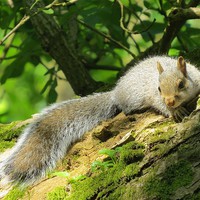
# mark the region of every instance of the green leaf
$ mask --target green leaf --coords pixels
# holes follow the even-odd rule
[[[108,157],[113,157],[114,156],[116,152],[113,150],[108,149],[104,148],[106,149],[101,149],[99,152],[99,154],[104,154],[110,156]]]
[[[44,87],[43,88],[40,93],[43,94],[51,84],[52,83],[52,79],[50,78],[46,83]]]
[[[8,78],[12,78],[20,76],[23,72],[24,71],[24,67],[26,63],[26,59],[22,57],[19,56],[18,59],[17,59],[11,63],[11,64],[7,66],[5,70],[3,75],[2,76],[0,80],[1,83],[4,84]]]
[[[151,9],[158,9],[158,5],[157,1],[153,0],[144,0],[144,4],[146,8]]]
[[[57,97],[57,93],[55,89],[57,85],[57,79],[54,79],[51,83],[50,90],[48,94],[47,99],[48,103],[52,103],[56,101]]]
[[[99,154],[104,154],[110,157],[111,158],[113,163],[117,162],[116,161],[116,155],[117,151],[116,150],[106,149],[101,149],[99,152]]]
[[[46,10],[42,10],[43,12],[49,15],[50,15],[54,14],[54,10],[53,9],[50,9]]]

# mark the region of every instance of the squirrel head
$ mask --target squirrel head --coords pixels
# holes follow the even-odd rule
[[[180,56],[177,61],[177,63],[176,67],[168,69],[166,65],[165,71],[162,66],[158,61],[157,63],[157,67],[159,74],[159,85],[158,89],[163,100],[167,107],[175,108],[181,105],[184,101],[188,99],[189,91],[188,92],[189,84],[190,84],[188,78],[186,66],[186,62],[182,56]]]

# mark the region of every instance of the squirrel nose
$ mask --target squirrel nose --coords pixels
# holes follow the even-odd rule
[[[175,105],[175,101],[174,98],[169,98],[165,99],[165,102],[167,106],[171,107]]]

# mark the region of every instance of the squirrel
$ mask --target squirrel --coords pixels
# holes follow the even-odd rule
[[[121,77],[114,88],[110,91],[91,95],[77,99],[53,104],[45,109],[35,117],[22,134],[8,156],[4,160],[0,162],[0,179],[5,179],[10,183],[14,184],[29,185],[34,183],[44,176],[46,172],[51,170],[56,167],[56,162],[64,157],[72,143],[80,139],[86,131],[90,130],[102,121],[110,118],[117,114],[119,110],[127,114],[148,108],[152,108],[166,117],[172,116],[179,123],[184,117],[189,115],[191,111],[189,111],[185,105],[200,94],[200,71],[194,66],[186,62],[182,56],[177,59],[166,56],[154,56],[143,60],[130,69],[125,75]]]

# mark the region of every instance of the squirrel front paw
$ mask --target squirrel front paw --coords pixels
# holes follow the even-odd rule
[[[177,122],[181,122],[182,121],[184,117],[189,116],[190,112],[185,108],[181,106],[179,106],[179,107],[175,109],[172,111],[171,112],[172,116],[176,123]]]

